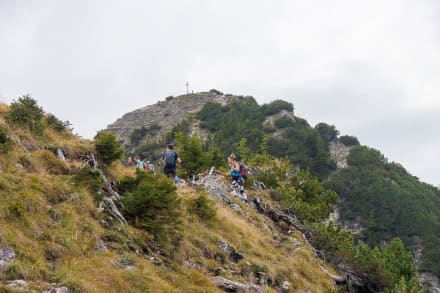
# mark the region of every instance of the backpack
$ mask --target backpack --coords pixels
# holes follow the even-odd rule
[[[149,164],[148,163],[144,162],[144,167],[145,171],[149,172]]]
[[[153,163],[149,163],[148,165],[149,169],[150,172],[154,173],[155,169],[155,168]]]
[[[240,169],[240,175],[244,178],[242,179],[247,179],[247,170],[246,166],[243,163],[239,163]]]
[[[164,156],[165,166],[168,168],[175,168],[176,164],[176,153],[173,151],[167,151],[166,153],[165,151],[163,158]]]

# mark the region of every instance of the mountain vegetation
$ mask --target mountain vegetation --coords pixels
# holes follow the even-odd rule
[[[140,138],[135,149],[159,153],[165,139],[172,139],[183,162],[178,171],[180,177],[196,181],[192,184],[177,185],[160,173],[154,174],[122,164],[123,150],[112,132],[99,132],[93,140],[84,140],[72,134],[66,124],[46,112],[28,95],[0,108],[0,286],[2,291],[38,292],[63,288],[73,292],[215,292],[225,289],[260,292],[335,292],[348,290],[362,292],[423,292],[427,290],[418,279],[414,258],[410,251],[415,243],[422,247],[423,259],[419,269],[436,273],[436,263],[427,257],[438,257],[436,247],[438,190],[410,175],[398,164],[388,162],[380,152],[360,145],[355,137],[346,136],[344,144],[352,148],[347,159],[348,168],[337,171],[328,146],[340,137],[336,127],[322,123],[313,128],[303,119],[293,116],[293,105],[282,100],[259,106],[252,97],[239,97],[224,105],[208,102],[196,113],[185,118],[166,133],[158,133],[163,126],[154,128],[159,141],[144,143]],[[245,182],[250,204],[230,196],[225,156],[233,151],[248,165],[249,177]],[[335,205],[339,206],[342,223],[361,221],[362,233],[357,235],[327,220]],[[217,171],[205,172],[215,165]],[[175,104],[178,97],[167,101]],[[408,215],[418,218],[410,222]],[[125,155],[133,155],[131,148]]]
[[[420,267],[421,271],[429,271],[440,276],[440,222],[438,210],[440,210],[440,190],[430,185],[421,182],[415,177],[411,175],[398,163],[390,162],[378,151],[364,146],[358,146],[352,149],[347,159],[349,167],[339,171],[327,181],[326,186],[339,194],[340,198],[339,206],[342,220],[348,223],[359,223],[364,230],[360,235],[361,240],[371,245],[389,241],[395,237],[399,237],[409,249],[420,245],[423,250],[423,260]]]
[[[410,174],[398,163],[390,162],[378,151],[361,145],[355,136],[341,135],[335,126],[320,122],[314,127],[310,126],[305,119],[293,115],[294,106],[290,103],[280,100],[259,106],[253,97],[236,96],[227,103],[208,102],[196,113],[192,113],[175,125],[161,140],[142,145],[134,151],[147,156],[157,157],[166,142],[175,141],[182,154],[186,154],[187,143],[177,140],[179,136],[188,139],[187,134],[199,136],[201,140],[198,144],[196,153],[203,154],[194,156],[189,161],[185,158],[189,165],[197,161],[197,166],[221,165],[221,159],[233,152],[237,154],[241,160],[251,165],[260,166],[266,165],[274,158],[286,158],[295,170],[308,170],[308,174],[324,183],[324,190],[333,190],[337,193],[335,204],[340,215],[339,222],[344,227],[354,229],[355,233],[350,236],[354,243],[362,243],[371,249],[393,243],[393,247],[403,246],[406,250],[414,252],[418,271],[440,276],[438,266],[440,258],[438,251],[438,240],[440,233],[438,213],[439,189],[423,182]],[[337,169],[335,158],[330,151],[330,146],[336,142],[348,148],[347,168]],[[263,182],[272,190],[278,190],[282,186],[274,170],[269,169],[251,178]],[[310,221],[310,216],[319,216],[315,202],[309,207],[304,205],[308,202],[302,201],[302,208],[295,211],[303,221]],[[184,178],[189,178],[201,171],[183,164],[180,173]],[[351,263],[355,263],[355,257],[349,257]],[[184,97],[174,97],[174,100],[185,99]],[[343,245],[330,246],[340,249]],[[292,203],[289,208],[293,209],[296,205]],[[219,158],[218,162],[209,157]],[[382,265],[375,263],[373,267]],[[333,239],[329,236],[323,239]]]
[[[54,120],[30,97],[14,101],[16,107],[0,105],[0,234],[0,292],[130,292],[218,292],[227,286],[237,286],[258,292],[265,292],[309,290],[319,292],[336,290],[334,282],[319,266],[323,266],[335,273],[329,264],[319,259],[298,231],[285,231],[269,218],[236,198],[229,198],[228,204],[216,198],[212,188],[200,186],[177,186],[160,174],[149,174],[121,164],[119,145],[112,135],[98,134],[94,140],[84,140],[72,134],[68,127],[54,127],[48,120]],[[9,119],[16,109],[43,114],[33,116],[32,121]],[[210,177],[220,189],[214,189],[216,193],[228,194],[223,173]],[[266,191],[249,190],[250,195],[271,199]],[[186,149],[199,148],[199,142],[194,138],[194,142],[186,144]],[[182,157],[189,158],[197,153],[181,151]],[[117,217],[114,211],[120,211],[123,217]]]

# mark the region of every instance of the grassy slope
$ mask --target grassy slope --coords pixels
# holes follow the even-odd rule
[[[304,289],[313,292],[321,292],[333,282],[319,270],[318,261],[310,249],[304,244],[300,234],[295,232],[287,236],[281,234],[271,221],[240,203],[244,211],[236,212],[217,201],[217,216],[209,222],[203,222],[186,209],[188,200],[198,195],[191,187],[179,189],[178,194],[182,197],[183,233],[181,244],[170,258],[154,256],[163,263],[157,266],[150,262],[151,255],[144,253],[151,235],[127,225],[123,226],[109,219],[105,212],[100,212],[93,195],[83,188],[74,186],[72,179],[82,164],[77,160],[59,161],[48,149],[60,146],[67,150],[72,158],[92,150],[91,143],[69,134],[60,135],[48,130],[42,138],[36,138],[25,131],[17,129],[11,131],[29,151],[27,152],[17,144],[6,154],[0,154],[0,246],[10,247],[16,254],[16,258],[0,275],[0,283],[4,284],[7,280],[24,279],[29,283],[29,290],[38,291],[52,283],[68,286],[72,291],[97,292],[211,292],[221,291],[211,282],[215,271],[221,266],[220,274],[227,278],[244,282],[249,282],[249,273],[255,270],[263,270],[276,284],[288,280],[293,291]],[[206,250],[218,255],[225,254],[217,246],[218,240],[223,240],[245,254],[246,258],[237,264],[227,261],[223,264],[213,257],[207,257]],[[115,181],[124,174],[132,174],[133,170],[116,166],[109,172]],[[117,260],[122,256],[131,261],[136,269],[128,270]],[[101,238],[109,249],[105,252],[99,252],[94,249]],[[295,249],[294,238],[303,243],[300,249]],[[0,118],[0,124],[5,125]]]

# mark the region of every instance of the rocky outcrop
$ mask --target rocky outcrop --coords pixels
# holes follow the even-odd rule
[[[251,284],[246,284],[235,281],[229,280],[225,278],[219,276],[214,278],[214,281],[217,286],[222,288],[229,292],[254,292],[263,293],[264,291],[263,289],[258,286]]]
[[[156,140],[160,139],[162,134],[169,132],[172,128],[190,115],[198,113],[207,102],[214,102],[225,105],[238,98],[237,96],[227,95],[219,95],[215,93],[207,92],[201,93],[190,94],[174,97],[170,97],[153,105],[147,106],[143,108],[135,110],[126,114],[115,122],[109,125],[106,130],[115,133],[118,140],[122,141],[126,145],[130,145],[130,135],[133,130],[143,127],[148,128],[157,124],[160,128],[160,132],[153,135],[147,136],[147,139],[152,139]]]
[[[239,252],[237,252],[235,248],[234,248],[226,242],[222,240],[219,240],[217,244],[218,247],[226,253],[228,254],[231,260],[232,261],[236,263],[245,258],[245,256],[243,253]]]
[[[291,119],[289,120],[295,121],[294,113],[292,110],[292,112],[285,110],[281,110],[281,111],[273,115],[271,115],[267,116],[263,124],[266,127],[275,127],[275,121],[279,119],[284,118]]]
[[[8,264],[12,262],[15,258],[15,252],[10,249],[6,247],[2,247],[1,249],[0,247],[0,270],[4,270]]]
[[[349,154],[352,147],[348,147],[341,143],[337,141],[335,142],[330,142],[329,147],[330,155],[332,159],[336,162],[337,166],[340,169],[349,167],[348,166],[347,161],[347,157]]]
[[[440,293],[440,282],[439,278],[432,274],[426,272],[422,272],[424,273],[421,273],[419,278],[422,282],[427,283],[429,288],[431,292],[438,293]]]
[[[64,287],[58,287],[57,285],[53,284],[49,289],[41,291],[43,292],[41,293],[67,293],[69,292],[68,288],[63,286]]]

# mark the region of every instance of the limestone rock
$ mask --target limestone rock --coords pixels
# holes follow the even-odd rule
[[[130,141],[130,135],[133,130],[143,127],[148,128],[156,124],[160,127],[160,132],[153,132],[147,135],[146,139],[156,141],[160,139],[162,134],[169,132],[172,128],[190,115],[199,112],[206,103],[211,102],[216,102],[225,105],[238,98],[237,96],[220,95],[216,93],[208,92],[200,92],[202,93],[189,94],[167,99],[166,101],[162,101],[155,104],[138,109],[128,113],[107,127],[106,131],[112,132],[116,134],[117,139],[123,141],[124,145],[129,145]]]
[[[42,291],[42,293],[68,293],[69,291],[67,287],[57,287],[56,285],[52,285],[52,287],[46,290]]]
[[[283,289],[281,290],[288,291],[290,287],[290,283],[288,281],[284,281],[281,288]]]
[[[230,245],[226,242],[222,240],[219,240],[217,244],[218,247],[228,254],[231,260],[232,261],[236,263],[241,260],[245,258],[245,256],[243,253],[239,252],[238,252]]]
[[[285,110],[280,111],[280,112],[273,115],[267,116],[263,124],[266,127],[275,127],[275,121],[279,119],[284,118],[291,119],[289,120],[295,121],[294,113],[292,110],[292,112]]]
[[[12,280],[7,282],[7,285],[12,288],[22,289],[27,287],[27,285],[28,285],[26,281],[22,280]]]
[[[0,270],[1,270],[5,269],[8,263],[12,262],[15,258],[15,253],[10,249],[6,247],[2,247],[4,248],[0,248]]]
[[[210,172],[207,176],[201,176],[199,180],[196,183],[196,185],[202,186],[210,195],[221,200],[226,203],[230,204],[232,202],[230,197],[229,197],[228,193],[230,189],[225,183],[214,174],[213,175],[214,171]]]
[[[440,293],[440,279],[434,275],[429,273],[424,272],[420,274],[420,280],[423,282],[427,283],[432,293],[433,292]]]
[[[250,284],[245,284],[227,279],[219,276],[218,276],[214,278],[215,283],[217,286],[222,288],[229,292],[252,292],[263,293],[264,291],[263,289],[258,286]]]
[[[330,154],[331,158],[335,161],[338,168],[347,168],[348,166],[347,161],[347,157],[349,154],[352,147],[348,147],[343,144],[339,142],[330,142],[329,147]]]
[[[116,262],[113,262],[113,265],[115,265],[115,267],[120,268],[126,270],[134,270],[135,268],[135,267],[132,261],[123,256],[119,256]]]

